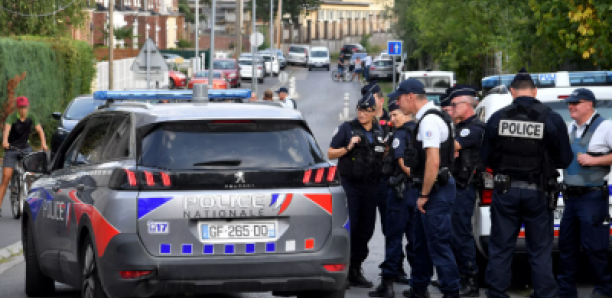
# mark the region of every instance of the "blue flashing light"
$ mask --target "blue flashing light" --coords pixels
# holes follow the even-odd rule
[[[94,100],[171,100],[191,100],[193,93],[191,90],[187,91],[181,91],[159,90],[154,91],[146,90],[140,91],[94,91]],[[251,90],[247,89],[213,89],[208,91],[208,98],[211,99],[240,98],[251,98]]]
[[[205,244],[203,248],[203,253],[206,254],[213,254],[214,252],[214,245],[212,244]]]
[[[192,254],[193,252],[193,248],[192,244],[183,244],[182,247],[182,254]]]
[[[234,254],[235,252],[235,245],[233,244],[226,244],[225,246],[224,253],[227,254]]]
[[[272,253],[276,251],[276,243],[274,242],[268,242],[270,243],[266,243],[266,252],[268,253]]]
[[[245,252],[248,254],[252,254],[255,253],[255,244],[246,244]]]
[[[160,253],[163,254],[170,254],[171,252],[171,244],[160,244]]]

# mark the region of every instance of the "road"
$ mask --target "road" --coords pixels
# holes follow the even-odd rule
[[[331,81],[330,72],[320,70],[309,72],[306,68],[296,67],[288,67],[286,71],[296,77],[296,88],[299,95],[297,99],[298,108],[306,118],[322,150],[327,151],[334,130],[340,123],[338,116],[343,107],[343,99],[345,91],[350,94],[350,106],[351,116],[354,116],[354,108],[360,95],[358,83],[335,83]],[[21,262],[0,274],[0,298],[17,298],[26,297],[24,291],[25,264]],[[364,273],[368,279],[378,283],[379,265],[384,260],[384,239],[378,226],[370,245],[370,254],[364,265]],[[4,218],[0,223],[0,248],[20,240],[20,228],[17,221],[10,218],[10,210],[5,199],[3,207],[3,214]],[[80,296],[78,291],[63,285],[57,284],[58,293],[55,297],[75,298]],[[207,296],[205,297],[224,297],[263,298],[274,297],[268,293],[247,293],[249,294],[233,295]],[[264,84],[260,86],[258,94],[263,94],[264,89],[279,86],[276,78],[267,78]],[[347,297],[367,297],[367,289],[353,289],[347,291]],[[513,298],[525,297],[529,290],[519,286],[510,293]],[[589,286],[581,286],[579,290],[579,296],[583,297],[589,294],[593,287]],[[396,297],[402,297],[401,293],[407,286],[395,284]],[[436,288],[431,287],[430,291],[433,297],[438,298],[443,296]],[[250,87],[250,82],[244,81],[242,87]],[[484,288],[481,292],[481,297],[484,297]],[[2,264],[0,264],[0,273],[2,270]],[[409,268],[406,262],[405,268]]]

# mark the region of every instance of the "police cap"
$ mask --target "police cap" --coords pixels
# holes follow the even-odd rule
[[[389,102],[388,106],[388,110],[390,113],[396,110],[400,109],[399,104],[398,105],[397,101],[393,101]]]
[[[409,93],[418,94],[425,94],[425,90],[424,84],[420,81],[416,79],[412,78],[411,78],[401,82],[396,90],[390,94],[388,95],[391,97],[397,97],[404,94],[411,94]]]
[[[358,101],[357,106],[358,109],[366,109],[371,108],[375,109],[376,107],[376,101],[373,94],[372,93],[368,93],[365,95]]]
[[[574,90],[570,96],[564,100],[568,103],[573,103],[578,102],[582,99],[583,100],[591,101],[595,104],[596,100],[594,93],[590,90],[585,88],[580,88],[575,90]]]
[[[470,96],[475,97],[477,94],[477,88],[473,86],[467,85],[458,85],[450,89],[450,92],[447,91],[449,95],[448,96],[449,105],[452,100],[456,97],[463,96]]]
[[[380,92],[381,90],[380,86],[377,83],[377,81],[371,81],[370,83],[366,85],[361,88],[361,94],[364,95],[368,93],[373,93]]]

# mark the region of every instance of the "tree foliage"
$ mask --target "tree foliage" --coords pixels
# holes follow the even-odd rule
[[[179,12],[183,14],[187,23],[195,23],[195,11],[192,11],[192,10],[189,5],[189,0],[179,0],[178,6]],[[199,5],[200,9],[211,4],[211,0],[200,0]],[[206,20],[206,16],[204,14],[200,14],[200,21],[204,21]]]
[[[7,10],[0,9],[0,36],[28,35],[47,36],[51,36],[55,37],[68,35],[70,32],[69,28],[80,28],[84,26],[87,18],[87,11],[89,0],[0,0],[0,6]],[[31,16],[24,16],[19,14],[25,14]],[[56,10],[57,14],[51,14]],[[14,12],[6,11],[10,10]]]
[[[288,14],[290,15],[290,19],[294,21],[296,23],[301,13],[306,9],[316,9],[320,6],[321,0],[294,0],[288,1],[284,0],[282,6],[282,11],[283,15]],[[266,23],[270,18],[270,0],[256,0],[256,15],[257,19],[263,19]],[[278,15],[278,0],[271,0],[274,1],[273,14],[275,22]],[[250,12],[252,9],[252,4],[253,0],[245,3],[246,10]]]

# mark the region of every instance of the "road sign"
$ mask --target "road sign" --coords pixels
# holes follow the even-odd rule
[[[131,67],[131,71],[142,72],[147,72],[147,65],[151,66],[150,67],[150,71],[168,71],[169,69],[167,63],[164,58],[159,51],[153,40],[150,37],[145,43]],[[147,53],[150,53],[149,58],[147,64]]]
[[[402,41],[388,41],[387,52],[388,50],[388,55],[395,55],[400,56],[402,53]]]
[[[262,45],[264,41],[264,37],[262,33],[258,32],[256,32],[250,35],[250,44],[258,47]]]

